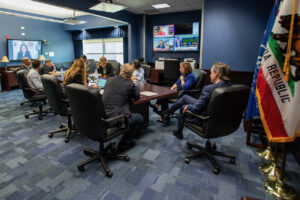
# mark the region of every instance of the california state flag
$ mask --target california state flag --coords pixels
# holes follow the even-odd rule
[[[280,5],[279,12],[276,17],[272,32],[268,40],[267,46],[263,56],[262,63],[258,76],[257,81],[256,95],[258,100],[260,114],[268,138],[270,142],[291,142],[298,136],[300,136],[300,0],[283,0]]]

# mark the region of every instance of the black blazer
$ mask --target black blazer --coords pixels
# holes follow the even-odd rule
[[[130,80],[126,79],[121,76],[116,76],[118,77],[113,77],[108,79],[106,85],[104,89],[104,93],[102,97],[104,105],[105,110],[107,117],[114,117],[114,116],[122,114],[126,116],[130,123],[130,118],[131,114],[129,106],[132,101],[137,101],[140,97],[140,93],[138,89]],[[111,125],[116,125],[117,123],[119,128],[124,128],[125,126],[124,120],[122,121],[119,120],[112,123]]]
[[[114,76],[113,72],[113,68],[111,64],[109,63],[108,62],[105,68],[106,68],[106,75],[110,76]],[[98,74],[100,74],[104,75],[103,71],[103,67],[101,66],[100,65],[98,69],[97,67]]]
[[[73,76],[75,77],[70,77],[70,78],[68,82],[68,83],[65,84],[67,85],[73,83],[77,83],[82,85],[83,83],[82,82],[82,78],[81,74],[77,73]]]

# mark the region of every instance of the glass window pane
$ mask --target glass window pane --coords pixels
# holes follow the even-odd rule
[[[88,60],[89,59],[94,59],[95,61],[99,61],[99,58],[103,56],[103,54],[86,54]]]
[[[103,53],[103,43],[86,43],[84,44],[83,45],[83,50],[84,54],[93,53]]]

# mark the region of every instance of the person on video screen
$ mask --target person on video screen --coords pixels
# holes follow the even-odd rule
[[[157,48],[164,49],[165,49],[165,46],[162,40],[160,40],[159,45],[158,44]]]
[[[26,44],[21,44],[20,47],[20,51],[19,51],[17,56],[17,60],[22,60],[22,58],[26,57],[30,59],[32,59],[31,56],[31,55]]]
[[[159,30],[157,35],[165,35],[166,34],[165,31],[164,32],[162,25],[161,27],[160,25]]]
[[[181,43],[180,38],[176,38],[175,47],[181,47]]]

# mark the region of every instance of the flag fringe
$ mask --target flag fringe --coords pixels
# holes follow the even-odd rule
[[[272,137],[272,135],[269,128],[263,109],[262,110],[261,99],[260,94],[258,89],[256,86],[256,94],[258,102],[258,105],[261,117],[262,122],[269,141],[270,142],[281,143],[292,142],[294,141],[296,137],[300,137],[300,131],[296,132],[293,136],[287,137]]]

